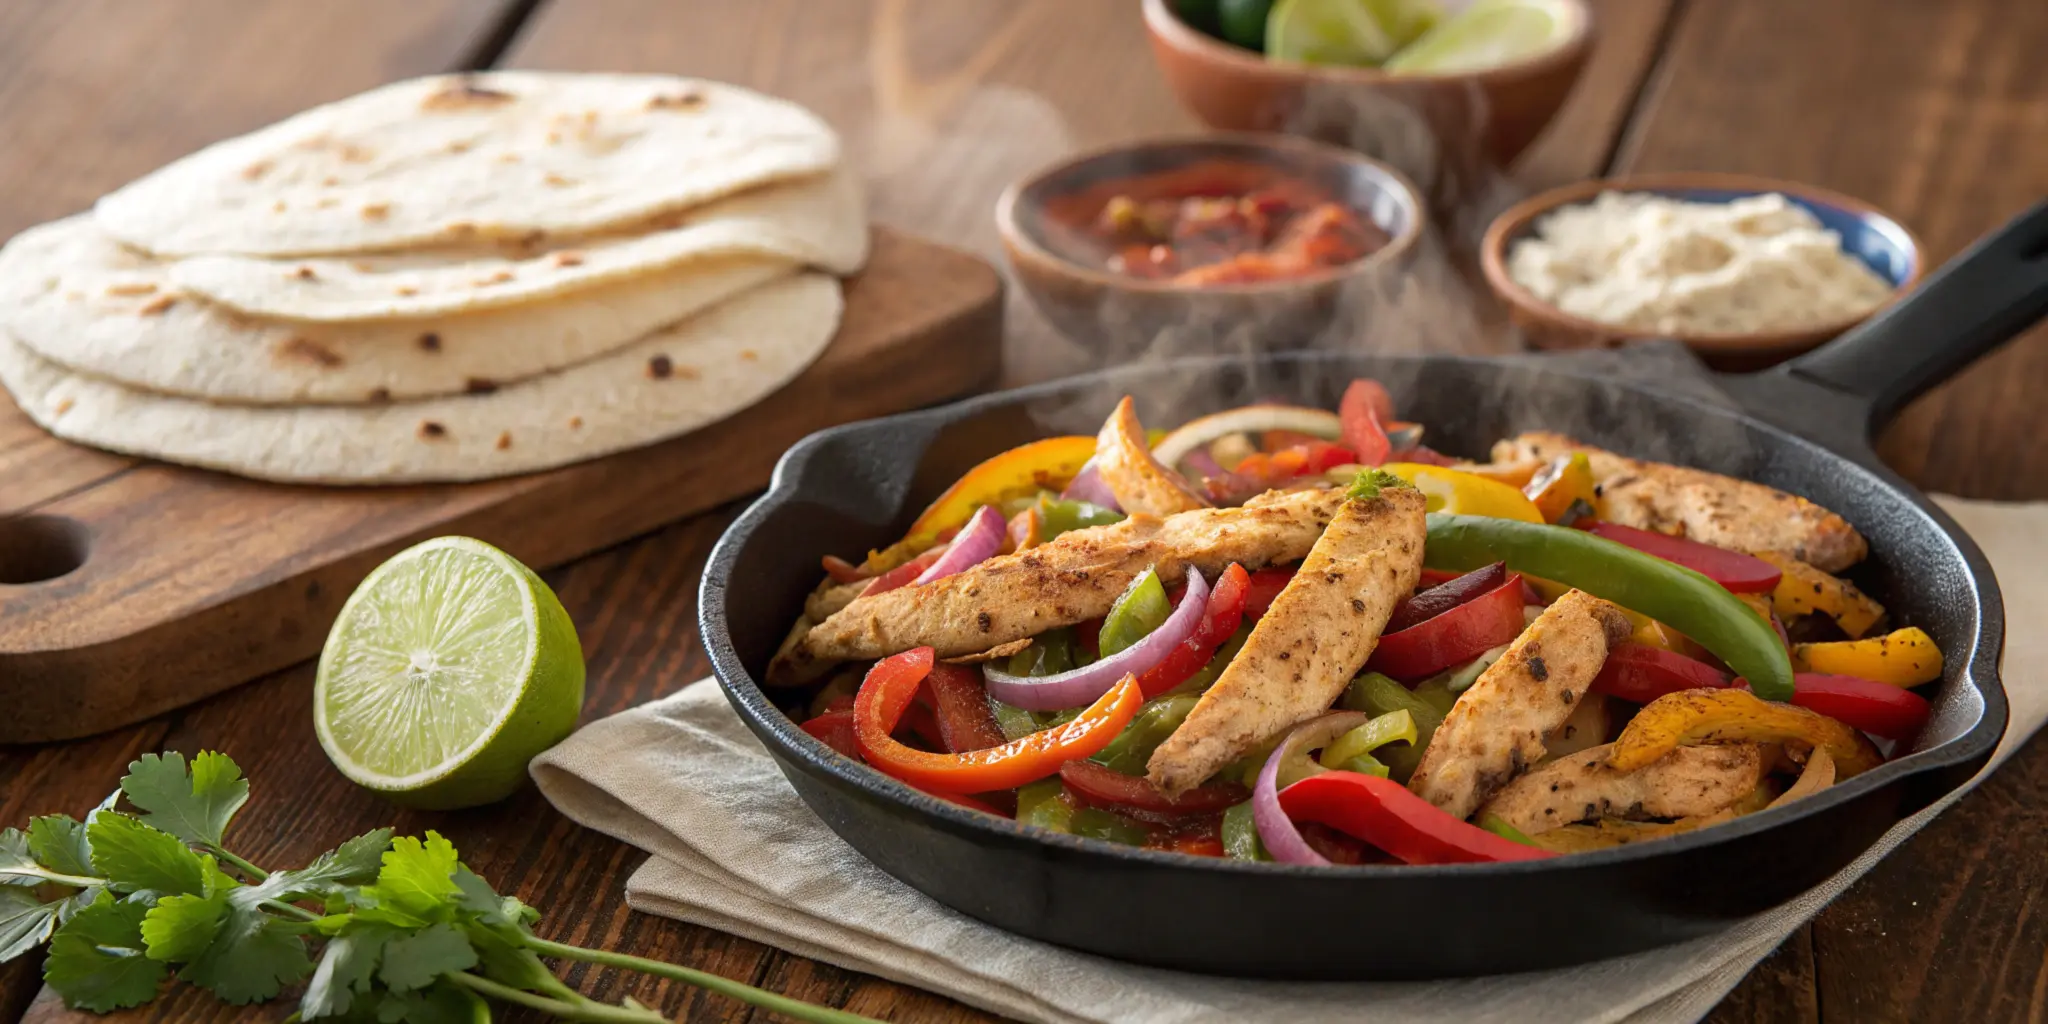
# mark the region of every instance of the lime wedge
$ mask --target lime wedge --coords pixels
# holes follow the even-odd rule
[[[1420,73],[1445,73],[1477,70],[1509,64],[1544,52],[1563,43],[1570,33],[1569,15],[1555,3],[1544,0],[1481,0],[1467,10],[1449,18],[1385,62],[1388,71]]]
[[[1281,0],[1273,8],[1266,25],[1267,55],[1273,59],[1303,63],[1363,66],[1375,66],[1393,54],[1399,45],[1362,0]]]
[[[567,736],[575,726],[584,696],[585,668],[574,625],[553,592],[529,568],[491,545],[466,537],[442,537],[405,549],[372,572],[348,599],[329,635],[318,666],[314,696],[315,731],[329,758],[347,778],[402,805],[434,809],[469,807],[502,799],[523,783],[528,760]]]

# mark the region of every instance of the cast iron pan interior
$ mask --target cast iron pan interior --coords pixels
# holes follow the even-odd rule
[[[1839,870],[1895,822],[1965,782],[1987,759],[2005,728],[2006,702],[1996,674],[2004,627],[1996,583],[1980,552],[1942,513],[1878,463],[1864,439],[1869,424],[2048,313],[2048,203],[1960,257],[1885,317],[1790,366],[1728,384],[1752,409],[1828,442],[1829,448],[1748,415],[1637,385],[1577,375],[1539,362],[1334,354],[1188,362],[1117,370],[824,431],[787,453],[768,492],[731,527],[710,558],[699,601],[702,631],[720,681],[807,804],[837,833],[883,869],[953,908],[1025,936],[1121,959],[1225,975],[1335,979],[1439,977],[1547,968],[1627,953],[1706,933],[1785,901]],[[1931,723],[1905,756],[1794,805],[1657,842],[1519,864],[1312,869],[1155,853],[1048,832],[939,802],[835,753],[800,730],[755,681],[817,579],[822,554],[852,555],[893,541],[927,500],[971,465],[1002,449],[1053,433],[1090,433],[1122,393],[1136,394],[1145,422],[1164,424],[1265,397],[1333,408],[1344,383],[1368,375],[1389,384],[1403,417],[1427,423],[1433,447],[1483,459],[1492,441],[1525,429],[1554,429],[1627,454],[1708,468],[1802,494],[1847,516],[1870,540],[1873,555],[1854,575],[1901,620],[1928,629],[1947,655]]]

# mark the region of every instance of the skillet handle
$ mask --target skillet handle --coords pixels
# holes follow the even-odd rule
[[[2042,201],[1943,266],[1895,306],[1826,345],[1761,376],[1778,375],[1810,381],[1868,404],[1863,436],[1889,420],[1907,402],[1944,381],[2048,316],[2048,201]]]

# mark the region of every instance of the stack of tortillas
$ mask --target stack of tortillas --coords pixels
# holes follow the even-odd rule
[[[762,400],[814,361],[835,332],[841,308],[838,280],[864,263],[868,238],[860,196],[830,128],[802,108],[730,86],[666,76],[505,72],[408,80],[340,101],[197,152],[102,198],[92,212],[28,229],[0,249],[0,378],[29,417],[56,435],[97,447],[270,479],[342,484],[478,479],[547,468],[683,434]]]

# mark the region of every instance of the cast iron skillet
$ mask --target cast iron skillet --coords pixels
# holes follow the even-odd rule
[[[1997,675],[2004,627],[2000,595],[1985,557],[1949,518],[1876,459],[1867,433],[1905,403],[2048,314],[2048,202],[1974,247],[1880,319],[1794,362],[1764,373],[1719,381],[1750,411],[1746,414],[1635,384],[1575,375],[1538,361],[1330,354],[1187,362],[1120,369],[824,431],[799,442],[781,461],[769,491],[733,524],[712,553],[700,594],[700,626],[720,683],[811,810],[873,863],[947,905],[1018,934],[1115,958],[1216,974],[1331,979],[1441,977],[1547,968],[1622,954],[1699,935],[1783,902],[1842,868],[1893,824],[1962,784],[1985,763],[2006,727],[2007,703]],[[1797,492],[1845,515],[1869,538],[1873,554],[1856,575],[1903,620],[1927,628],[1945,653],[1947,669],[1929,725],[1909,754],[1807,800],[1677,838],[1543,861],[1490,865],[1316,869],[1155,853],[1043,831],[941,802],[838,755],[797,728],[756,679],[820,576],[819,558],[887,545],[937,491],[982,457],[1049,433],[1091,432],[1123,392],[1137,394],[1147,423],[1165,424],[1271,394],[1332,408],[1344,383],[1361,374],[1387,381],[1405,418],[1423,422],[1440,450],[1483,458],[1491,441],[1521,429],[1552,428],[1630,454],[1709,468]]]

